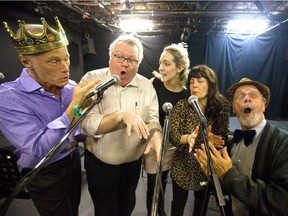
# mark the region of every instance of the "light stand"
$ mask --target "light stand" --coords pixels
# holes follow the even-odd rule
[[[154,190],[152,203],[151,212],[151,216],[155,216],[157,215],[157,211],[159,200],[159,194],[161,191],[161,194],[164,201],[164,191],[161,180],[162,178],[162,170],[163,158],[167,149],[167,142],[169,139],[169,129],[170,125],[169,121],[170,117],[170,113],[172,109],[172,104],[171,104],[167,102],[163,104],[163,109],[166,113],[165,120],[164,118],[163,134],[161,147],[160,152],[160,157],[159,161],[156,165],[156,176]]]
[[[64,142],[71,134],[76,128],[79,124],[86,116],[92,109],[96,104],[100,103],[103,97],[103,91],[99,91],[95,97],[95,99],[91,105],[88,108],[79,118],[69,129],[63,137],[57,143],[47,154],[35,167],[20,180],[15,188],[8,198],[1,204],[0,209],[0,216],[5,216],[6,213],[11,203],[15,198],[22,190],[22,189],[28,185],[28,184],[35,176],[46,163],[48,161],[57,153],[58,153],[62,146]]]

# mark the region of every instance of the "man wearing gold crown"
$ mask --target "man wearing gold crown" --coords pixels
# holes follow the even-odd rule
[[[82,82],[78,85],[73,81],[69,79],[69,68],[70,64],[69,55],[67,48],[68,42],[63,29],[57,17],[55,17],[57,29],[55,30],[48,25],[44,18],[41,18],[43,24],[25,24],[24,21],[18,21],[19,25],[19,29],[15,35],[5,21],[4,23],[5,27],[15,47],[19,54],[19,58],[24,67],[19,78],[13,81],[4,83],[0,86],[0,129],[4,135],[16,149],[15,153],[18,159],[17,164],[23,168],[23,172],[27,173],[37,165],[47,154],[58,141],[61,140],[68,130],[73,117],[73,109],[76,105],[80,105],[84,100],[86,95],[95,87],[99,80],[90,83]],[[64,142],[59,152],[44,165],[37,174],[27,185],[30,196],[34,203],[40,215],[51,216],[73,216],[78,215],[78,207],[80,202],[81,188],[81,168],[79,152],[76,145],[81,135],[80,128],[76,128]]]
[[[232,85],[227,89],[227,96],[239,121],[243,131],[235,130],[233,139],[228,140],[227,147],[223,148],[222,153],[217,151],[213,145],[209,144],[215,172],[219,177],[222,188],[229,193],[231,197],[232,207],[227,205],[228,209],[234,212],[226,215],[243,216],[273,215],[281,216],[287,215],[288,211],[288,133],[274,126],[265,119],[264,113],[270,101],[270,92],[269,88],[261,83],[246,78],[242,78],[239,82]],[[202,148],[195,151],[195,156],[200,164],[202,169],[207,173],[207,159],[204,145],[202,143]]]

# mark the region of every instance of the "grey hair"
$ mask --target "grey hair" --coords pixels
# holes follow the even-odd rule
[[[113,41],[110,45],[109,50],[109,55],[111,59],[112,54],[114,51],[117,44],[121,42],[125,42],[133,46],[137,46],[138,50],[138,64],[140,64],[142,60],[144,55],[143,52],[143,46],[141,42],[138,38],[134,37],[133,34],[124,34],[126,35],[121,35]]]

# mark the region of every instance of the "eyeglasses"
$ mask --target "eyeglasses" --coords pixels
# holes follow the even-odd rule
[[[247,93],[239,93],[233,96],[235,97],[232,97],[236,100],[243,100],[246,96],[247,95],[251,98],[255,99],[261,96],[262,95],[258,92],[248,92],[250,93],[245,94]]]
[[[124,56],[117,54],[113,54],[114,58],[115,58],[116,62],[121,63],[123,63],[126,59],[128,64],[128,65],[133,66],[137,64],[138,62],[139,61],[133,58],[125,58]]]

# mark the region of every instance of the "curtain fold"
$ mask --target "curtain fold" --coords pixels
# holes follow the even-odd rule
[[[251,36],[231,35],[220,33],[212,33],[208,34],[202,33],[190,34],[187,42],[190,61],[190,67],[200,64],[206,64],[215,70],[218,76],[219,82],[219,89],[226,97],[226,91],[229,86],[237,82],[243,77],[247,77],[253,80],[258,81],[268,86],[271,91],[271,100],[266,112],[266,118],[276,120],[288,119],[288,37],[285,35],[261,35],[258,37]],[[158,71],[159,63],[159,58],[164,46],[174,43],[180,42],[180,36],[175,36],[164,35],[160,36],[139,36],[144,48],[144,58],[139,69],[139,73],[151,79],[153,69]],[[97,68],[106,67],[109,61],[108,50],[109,44],[119,35],[115,34],[108,34],[104,36],[102,35],[95,36],[95,43],[97,55]]]
[[[264,84],[270,88],[271,92],[271,100],[266,112],[266,118],[273,119],[288,118],[288,114],[287,110],[288,104],[288,82],[288,68],[287,59],[288,41],[286,36],[270,35],[260,37],[219,34],[212,34],[207,37],[207,46],[205,63],[214,69],[218,76],[219,80],[219,87],[221,92],[225,95],[228,87],[232,84],[238,82],[241,78],[246,77]]]

